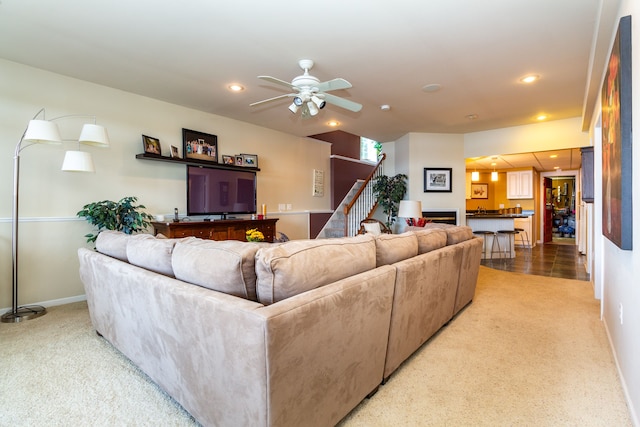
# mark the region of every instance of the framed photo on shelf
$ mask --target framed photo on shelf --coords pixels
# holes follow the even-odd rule
[[[243,166],[246,167],[258,167],[258,156],[254,154],[241,154],[243,158]]]
[[[171,149],[170,154],[172,158],[177,158],[181,157],[179,155],[178,147],[171,145]]]
[[[240,155],[235,155],[235,165],[238,166],[244,166],[244,160],[243,155],[239,154]]]
[[[145,154],[149,154],[161,156],[161,147],[159,139],[145,135],[142,135],[142,139],[144,151]]]
[[[228,165],[235,165],[235,160],[234,156],[228,155],[224,155],[222,156],[223,164]]]
[[[185,159],[193,159],[206,161],[214,163],[218,163],[218,159],[217,136],[197,131],[186,129],[183,128],[183,151]]]
[[[452,168],[424,168],[424,192],[452,192]]]
[[[488,199],[488,184],[484,183],[472,183],[471,186],[471,199]]]

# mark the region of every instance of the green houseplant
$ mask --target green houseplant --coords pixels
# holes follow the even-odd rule
[[[386,226],[390,228],[396,218],[400,201],[403,199],[407,189],[406,178],[408,177],[404,174],[398,174],[392,177],[382,175],[376,178],[373,184],[373,192],[379,205],[383,208],[383,211],[387,216]]]
[[[89,223],[97,227],[97,232],[86,234],[87,242],[95,242],[98,234],[104,229],[120,231],[129,234],[143,230],[149,226],[153,216],[143,211],[145,205],[136,205],[137,198],[129,196],[123,198],[117,202],[107,200],[90,203],[83,206],[82,210],[78,211],[76,216],[85,218]]]

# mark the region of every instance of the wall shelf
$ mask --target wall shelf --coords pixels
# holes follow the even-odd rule
[[[145,153],[135,155],[136,159],[156,161],[160,161],[169,163],[199,166],[210,168],[233,170],[260,171],[260,169],[256,167],[247,167],[223,164],[194,159],[188,159],[156,155]]]

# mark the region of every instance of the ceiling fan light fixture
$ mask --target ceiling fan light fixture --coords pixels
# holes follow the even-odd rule
[[[319,110],[315,103],[312,101],[310,101],[306,104],[309,111],[309,115],[314,116],[318,114]]]
[[[295,98],[294,96],[293,102],[295,105],[299,107],[300,106],[304,103],[303,102],[302,98],[296,96]]]
[[[320,109],[322,109],[326,106],[326,102],[315,95],[312,95],[311,97],[311,101]]]
[[[298,105],[294,102],[293,101],[289,107],[289,110],[294,114],[296,114],[298,110]]]

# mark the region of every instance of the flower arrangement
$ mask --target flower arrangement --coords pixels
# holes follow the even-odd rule
[[[246,237],[247,241],[254,242],[260,242],[264,241],[264,237],[263,233],[258,230],[254,228],[255,229],[250,229],[246,231]]]
[[[408,226],[411,226],[424,227],[426,223],[430,223],[432,221],[426,218],[407,218],[406,221]]]

